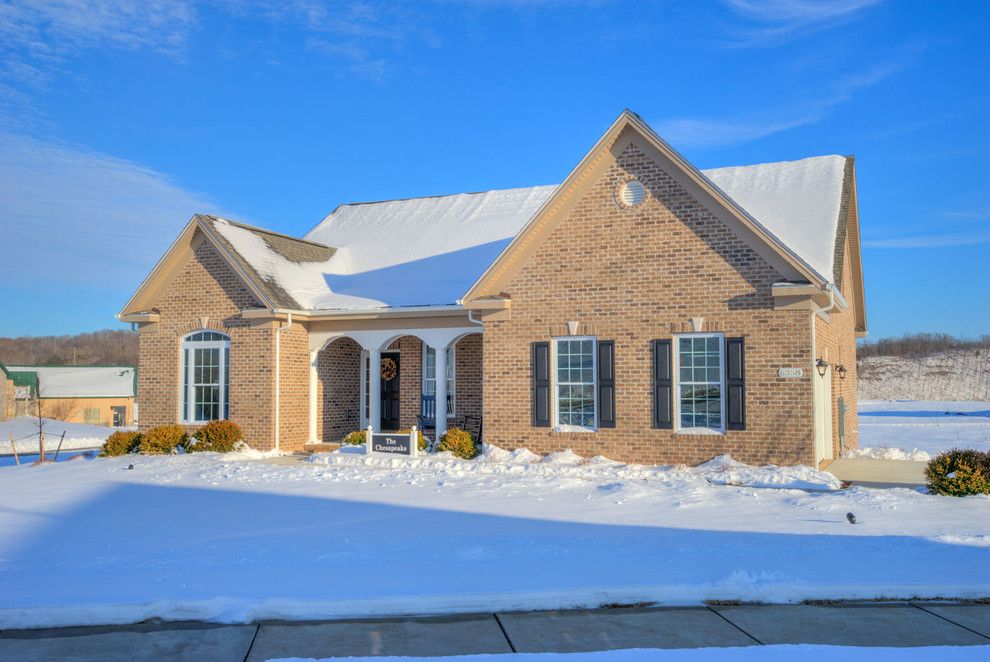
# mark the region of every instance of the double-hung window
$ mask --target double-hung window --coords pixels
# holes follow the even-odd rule
[[[229,358],[230,344],[229,337],[224,334],[212,331],[200,331],[184,337],[181,344],[182,392],[180,420],[185,423],[196,423],[229,418]]]
[[[724,340],[723,334],[705,334],[700,333],[674,336],[674,372],[676,379],[676,388],[674,400],[677,429],[683,432],[721,433],[725,431]]]
[[[553,340],[554,416],[554,427],[563,431],[572,431],[595,430],[597,426],[596,362],[595,358],[596,340],[592,337],[562,337]]]
[[[424,395],[435,396],[436,392],[436,360],[435,349],[423,343],[423,379],[422,390]],[[447,417],[455,417],[456,389],[455,350],[453,345],[449,345],[446,350],[447,358],[446,372],[447,386]]]

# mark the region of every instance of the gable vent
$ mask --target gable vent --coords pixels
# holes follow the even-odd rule
[[[626,182],[620,187],[619,194],[619,198],[622,204],[628,207],[635,207],[642,203],[645,197],[645,188],[642,183],[635,179]]]

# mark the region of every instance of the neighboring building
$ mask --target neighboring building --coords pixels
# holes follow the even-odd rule
[[[27,415],[32,413],[31,405],[35,400],[37,393],[37,376],[35,372],[18,370],[0,363],[0,375],[3,379],[4,385],[4,392],[2,398],[3,406],[0,410],[6,419]]]
[[[40,397],[43,416],[71,422],[113,426],[129,426],[135,422],[135,395],[137,384],[137,369],[132,366],[6,366],[4,373],[11,377],[14,388],[14,416],[37,415],[35,403]]]
[[[243,426],[248,442],[258,448],[302,449],[306,443],[332,442],[370,422],[377,429],[408,428],[427,405],[436,409],[436,433],[465,416],[482,416],[485,442],[546,452],[570,448],[581,454],[645,463],[697,463],[724,452],[749,463],[816,463],[857,444],[855,339],[866,332],[853,158],[828,155],[789,162],[699,171],[654,133],[639,117],[626,110],[560,185],[340,206],[301,240],[211,216],[195,215],[118,317],[139,326],[141,427],[178,422],[192,426],[213,418],[231,418]]]
[[[0,362],[0,420],[6,420],[15,417],[15,389],[13,377],[4,365]]]

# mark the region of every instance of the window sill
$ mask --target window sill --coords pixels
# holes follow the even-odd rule
[[[720,429],[698,428],[685,428],[683,429],[674,430],[676,434],[685,435],[695,435],[693,436],[701,435],[724,436],[727,431]]]
[[[553,429],[554,432],[561,433],[592,433],[597,432],[597,428],[569,425],[556,425]]]

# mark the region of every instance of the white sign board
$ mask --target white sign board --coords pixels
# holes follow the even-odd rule
[[[799,378],[803,377],[803,368],[780,368],[778,371],[778,376],[781,378]]]
[[[366,432],[366,446],[369,451],[368,455],[381,455],[414,457],[418,456],[418,434],[415,426],[410,433],[374,433],[370,425]]]

